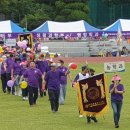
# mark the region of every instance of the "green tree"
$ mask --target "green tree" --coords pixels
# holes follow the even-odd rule
[[[6,4],[6,9],[3,9],[3,13],[5,14],[7,20],[8,19],[9,19],[15,22],[20,24],[22,27],[26,27],[26,23],[28,26],[27,26],[29,30],[33,30],[36,26],[37,27],[45,21],[48,20],[52,20],[50,19],[55,17],[55,14],[53,10],[53,9],[54,8],[49,5],[42,3],[41,5],[40,3],[35,1],[36,0],[7,0],[7,2],[3,5],[5,6]]]
[[[89,16],[88,18],[89,10],[87,3],[87,0],[1,0],[0,3],[0,13],[6,14],[5,15],[7,20],[8,19],[9,19],[17,23],[21,23],[19,24],[23,27],[28,27],[28,30],[33,30],[47,20],[58,21],[72,21],[79,20],[84,19],[82,20],[90,21]]]
[[[41,25],[41,24],[47,20],[50,20],[49,16],[44,13],[43,11],[39,10],[37,11],[36,12],[36,13],[32,15],[33,14],[29,14],[19,23],[24,27],[26,27],[26,23],[27,24],[27,28],[28,30],[32,30],[36,28]]]
[[[81,20],[85,20],[89,22],[91,21],[88,16],[89,12],[89,9],[87,5],[87,1],[85,0],[59,0],[55,2],[56,12],[55,22],[56,21],[74,21]]]

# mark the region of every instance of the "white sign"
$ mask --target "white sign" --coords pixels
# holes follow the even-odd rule
[[[123,61],[119,61],[117,62],[108,62],[104,63],[104,71],[107,72],[118,72],[125,71],[125,62]]]
[[[41,52],[44,53],[45,53],[49,52],[48,47],[49,46],[42,46],[41,48]]]
[[[10,46],[16,46],[16,39],[6,39],[5,45]]]

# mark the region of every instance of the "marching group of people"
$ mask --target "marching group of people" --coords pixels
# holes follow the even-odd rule
[[[49,99],[51,104],[51,108],[53,112],[59,111],[58,110],[59,102],[61,105],[65,103],[64,102],[66,94],[67,80],[67,74],[70,79],[72,82],[72,80],[69,69],[68,68],[64,66],[64,61],[62,60],[58,60],[58,63],[54,63],[51,58],[47,59],[46,60],[44,54],[40,53],[39,53],[37,57],[34,56],[34,53],[31,52],[31,50],[18,49],[17,50],[15,49],[11,51],[6,51],[6,47],[4,48],[3,46],[3,52],[1,53],[2,61],[0,69],[0,73],[2,85],[2,89],[3,93],[6,93],[21,96],[22,94],[23,100],[29,100],[29,102],[30,106],[31,106],[35,105],[39,94],[41,97],[46,96],[46,90],[48,90]],[[20,87],[22,81],[26,81],[28,85],[26,88],[22,89]],[[14,81],[14,84],[11,88],[8,84],[8,81],[10,81],[10,80]]]
[[[48,94],[52,112],[57,112],[59,107],[59,104],[63,105],[65,100],[67,84],[67,75],[72,83],[72,86],[75,87],[75,83],[79,81],[94,75],[94,71],[93,69],[89,69],[86,65],[82,67],[82,68],[81,72],[77,74],[73,82],[72,79],[69,68],[64,66],[64,61],[59,59],[57,63],[56,63],[51,60],[53,59],[45,59],[45,58],[44,54],[38,53],[38,56],[35,56],[35,53],[31,51],[31,49],[26,50],[21,48],[14,48],[10,51],[7,51],[7,47],[3,47],[3,52],[1,53],[2,61],[0,69],[0,74],[2,85],[2,89],[3,93],[6,93],[20,96],[22,95],[23,100],[29,100],[29,105],[32,106],[36,105],[38,96],[39,94],[41,97],[46,96],[46,91],[48,91]],[[123,98],[124,88],[122,84],[120,84],[121,78],[117,75],[112,78],[112,84],[110,85],[111,101],[112,106],[114,115],[114,119],[115,127],[118,128],[119,126],[119,121]],[[96,116],[92,115],[91,116],[87,116],[87,122],[90,123],[92,119],[95,122],[97,122]],[[22,81],[26,81],[28,85],[27,88],[21,89],[20,86],[22,82]],[[14,80],[14,84],[12,87],[8,86],[7,82],[10,80]],[[80,109],[79,112],[80,116],[82,116],[80,112]]]

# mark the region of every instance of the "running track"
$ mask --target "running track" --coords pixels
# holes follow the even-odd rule
[[[57,60],[61,59],[64,60],[65,63],[69,63],[73,62],[78,63],[85,63],[86,60],[88,63],[99,63],[110,62],[121,61],[130,62],[130,57],[72,57],[68,58],[60,57],[58,58],[54,58],[54,61],[57,62]]]

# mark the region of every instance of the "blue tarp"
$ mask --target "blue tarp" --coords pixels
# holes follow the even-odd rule
[[[85,30],[90,32],[99,31],[103,31],[99,29],[92,26],[85,21],[84,22]]]
[[[111,25],[103,29],[105,31],[113,32],[117,32],[119,28],[121,31],[128,31],[126,32],[130,31],[130,20],[126,19],[120,19],[118,20]]]
[[[22,33],[23,32],[23,28],[22,28],[16,24],[11,21],[12,20],[8,20],[6,21],[1,21],[0,24],[0,33]]]
[[[79,20],[81,21],[69,22],[61,22],[47,21],[37,28],[32,31],[33,32],[47,32],[45,33],[50,32],[54,33],[52,32],[58,32],[56,33],[61,32],[66,33],[66,32],[70,33],[71,32],[88,32],[88,31],[92,32],[97,31],[103,31],[92,26],[83,20]]]

